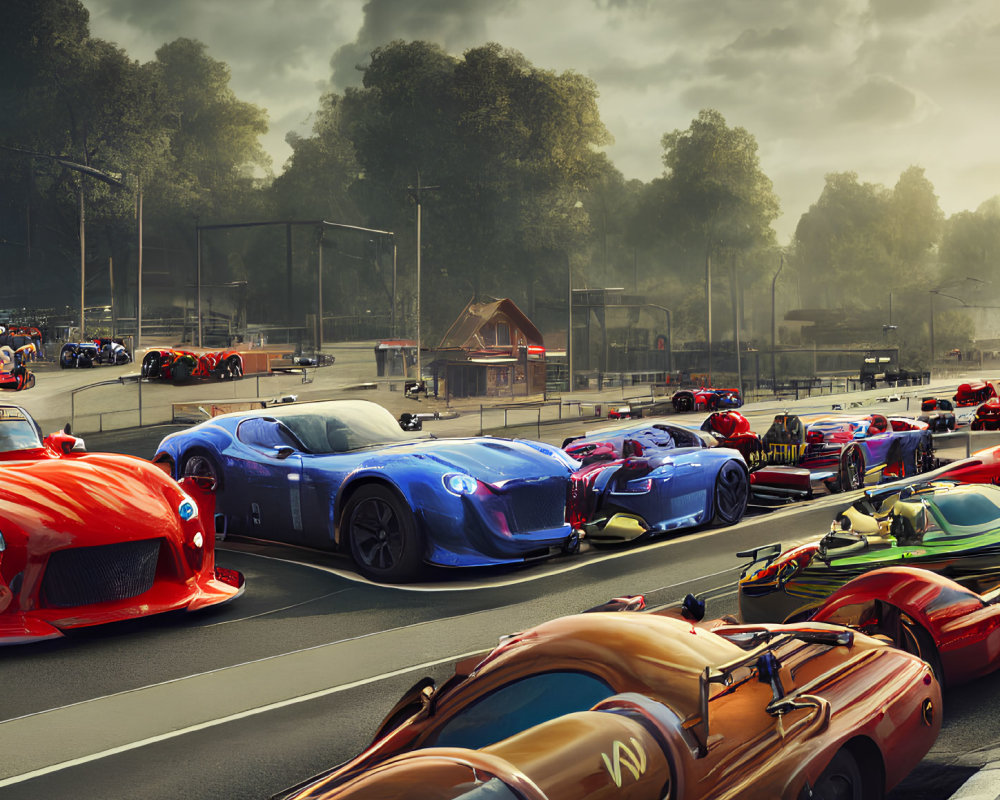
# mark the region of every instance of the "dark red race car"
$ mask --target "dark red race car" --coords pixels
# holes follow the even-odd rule
[[[190,351],[171,349],[158,349],[147,352],[142,361],[141,374],[142,378],[167,380],[176,384],[186,382],[193,379],[234,379],[242,377],[244,373],[244,363],[239,351],[231,350],[205,353],[200,355]]]
[[[963,407],[981,404],[993,398],[997,397],[997,393],[993,385],[987,381],[978,381],[971,383],[964,383],[959,386],[953,398],[956,405]]]
[[[680,413],[692,411],[714,411],[720,409],[740,408],[743,404],[740,390],[735,388],[718,388],[700,387],[693,389],[683,389],[674,393],[671,399],[672,406],[676,412]]]

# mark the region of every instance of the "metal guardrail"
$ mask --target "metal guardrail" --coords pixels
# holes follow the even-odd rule
[[[174,402],[151,404],[143,402],[143,387],[147,382],[140,379],[138,374],[130,374],[111,380],[100,381],[73,389],[70,394],[70,423],[73,431],[96,432],[148,425],[174,422]],[[261,399],[261,378],[268,380],[279,376],[272,373],[264,373],[222,382],[206,382],[202,384],[204,391],[198,402],[207,403],[236,399],[241,390],[247,392],[248,387],[253,386],[255,393],[254,399]],[[116,408],[87,413],[80,413],[77,396],[109,385],[134,386],[133,394],[126,387],[117,399]],[[134,402],[126,407],[125,400],[134,397]]]

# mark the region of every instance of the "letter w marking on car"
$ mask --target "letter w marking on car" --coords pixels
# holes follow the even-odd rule
[[[622,767],[624,766],[633,776],[637,781],[647,768],[646,755],[639,741],[634,738],[630,738],[631,748],[620,741],[614,740],[611,757],[604,753],[601,754],[605,765],[616,787],[621,788],[622,784]]]

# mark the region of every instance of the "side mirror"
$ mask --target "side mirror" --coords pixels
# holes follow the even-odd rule
[[[286,445],[274,446],[274,456],[279,460],[285,460],[295,452],[294,448]]]

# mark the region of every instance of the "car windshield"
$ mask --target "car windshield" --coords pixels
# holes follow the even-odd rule
[[[9,407],[0,407],[0,452],[8,452],[40,448],[43,446],[37,429],[33,422],[19,408]]]
[[[274,418],[287,427],[308,452],[316,454],[335,453],[413,440],[415,436],[402,431],[398,423],[387,410],[376,404],[365,401],[340,401],[304,405],[297,408],[274,413]]]
[[[948,532],[955,535],[966,535],[980,532],[990,528],[1000,527],[1000,496],[994,497],[978,492],[955,492],[939,493],[935,498],[934,503],[937,513]]]

